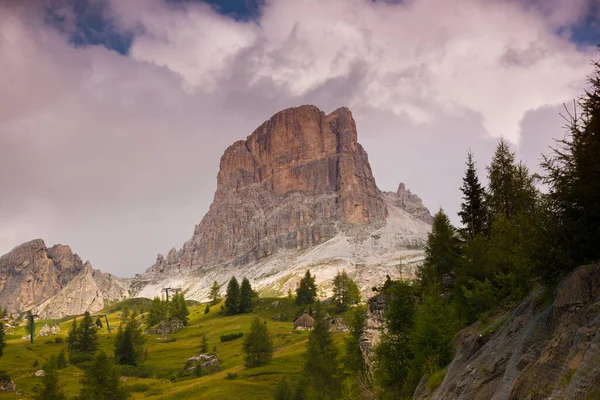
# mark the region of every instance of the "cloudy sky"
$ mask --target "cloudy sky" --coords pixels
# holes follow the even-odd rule
[[[600,43],[600,3],[595,0],[266,0],[176,1],[154,0],[2,0],[0,8],[0,255],[26,240],[41,237],[49,244],[66,243],[95,267],[124,277],[142,271],[153,263],[158,252],[166,254],[171,247],[180,247],[206,212],[214,194],[219,158],[229,143],[244,138],[279,109],[313,103],[328,113],[344,105],[352,109],[362,143],[367,151],[380,189],[393,191],[402,180],[433,212],[441,206],[454,216],[460,203],[460,187],[466,151],[472,147],[482,174],[499,136],[509,139],[517,153],[533,170],[554,137],[563,137],[561,107],[582,92],[592,59],[599,58],[595,45]]]

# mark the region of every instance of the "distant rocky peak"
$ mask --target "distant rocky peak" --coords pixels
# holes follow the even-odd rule
[[[401,182],[398,187],[397,191],[395,193],[391,192],[386,192],[386,196],[392,200],[395,205],[403,209],[415,217],[426,223],[431,224],[433,223],[433,218],[429,210],[424,205],[422,200],[418,195],[414,194],[408,189],[407,189],[405,184]]]

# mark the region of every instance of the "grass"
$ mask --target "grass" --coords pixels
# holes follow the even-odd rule
[[[431,391],[435,390],[435,389],[441,385],[445,377],[447,372],[447,368],[444,368],[433,373],[429,378],[426,385],[427,389]]]
[[[301,310],[289,298],[266,298],[260,303],[254,302],[254,313],[232,316],[219,315],[220,305],[213,306],[208,314],[204,314],[205,305],[190,307],[189,326],[167,337],[173,341],[156,340],[162,335],[147,335],[148,360],[144,362],[144,368],[150,371],[151,378],[141,378],[131,371],[123,371],[127,375],[125,385],[131,388],[134,399],[218,399],[242,397],[246,400],[273,398],[276,382],[284,378],[294,380],[301,372],[309,332],[293,330],[293,319]],[[0,370],[6,370],[16,385],[18,391],[27,393],[42,380],[34,375],[53,354],[57,355],[62,349],[66,349],[66,342],[45,344],[44,342],[55,337],[42,338],[36,337],[34,345],[20,338],[25,334],[24,327],[17,327],[14,334],[7,337],[8,344],[0,361]],[[271,362],[264,366],[248,369],[243,366],[242,339],[222,343],[219,336],[239,332],[248,332],[252,319],[256,315],[265,320],[273,339],[275,350]],[[189,357],[199,354],[203,335],[207,338],[209,351],[215,348],[220,364],[220,371],[199,378],[183,369]],[[99,340],[100,348],[112,355],[116,329],[120,322],[121,309],[133,310],[147,304],[145,299],[137,302],[129,300],[124,304],[113,304],[97,314],[106,313],[113,330],[110,335],[105,328],[100,331]],[[59,380],[69,395],[74,396],[79,393],[83,370],[71,365],[59,371]],[[36,321],[36,332],[46,323],[58,323],[61,330],[60,336],[65,337],[72,323],[72,318],[66,318],[59,321]],[[292,317],[286,321],[275,321],[270,318],[283,313]],[[346,334],[338,333],[333,335],[341,351],[341,343]],[[0,394],[0,400],[14,399],[15,393]],[[281,302],[277,308],[271,305],[272,301]],[[143,313],[139,318],[143,323],[146,317]],[[36,359],[40,367],[32,367]]]

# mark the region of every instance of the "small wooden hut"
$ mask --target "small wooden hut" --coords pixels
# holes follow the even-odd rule
[[[294,329],[299,330],[309,330],[313,328],[316,324],[315,320],[308,312],[304,312],[303,314],[298,317],[294,320]]]

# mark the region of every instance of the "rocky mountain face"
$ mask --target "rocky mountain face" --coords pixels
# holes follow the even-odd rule
[[[71,251],[71,247],[58,244],[48,249],[42,239],[36,239],[19,246],[0,258],[0,304],[10,312],[22,312],[30,310],[44,318],[58,318],[68,315],[77,315],[87,311],[93,312],[103,308],[105,301],[118,301],[128,296],[127,285],[116,278],[92,269],[89,263],[84,264],[79,256]]]
[[[416,399],[600,399],[600,264],[580,267],[561,283],[555,292],[553,301],[548,305],[541,291],[531,295],[513,311],[499,318],[487,327],[475,325],[463,330],[456,338],[456,357],[449,366],[444,381],[435,391],[427,390],[426,377],[420,384],[415,394]]]
[[[189,289],[188,295],[203,298],[214,279],[224,284],[232,275],[246,275],[260,286],[269,286],[277,292],[294,282],[276,282],[285,275],[311,264],[329,265],[338,269],[355,269],[355,275],[366,285],[370,279],[383,278],[390,272],[391,264],[398,265],[403,250],[407,259],[419,258],[414,250],[423,244],[430,227],[431,216],[418,197],[412,194],[401,184],[397,193],[383,193],[377,188],[366,153],[358,142],[355,122],[348,108],[341,108],[328,115],[312,105],[282,110],[265,122],[244,140],[236,142],[226,149],[221,159],[215,196],[207,214],[195,228],[192,238],[179,250],[171,249],[166,258],[159,254],[154,265],[137,279],[143,295],[157,295],[161,284],[183,285]],[[373,266],[371,277],[361,267]],[[376,265],[385,269],[376,274]],[[327,276],[334,270],[329,269],[323,273]],[[384,254],[390,257],[382,262]]]

